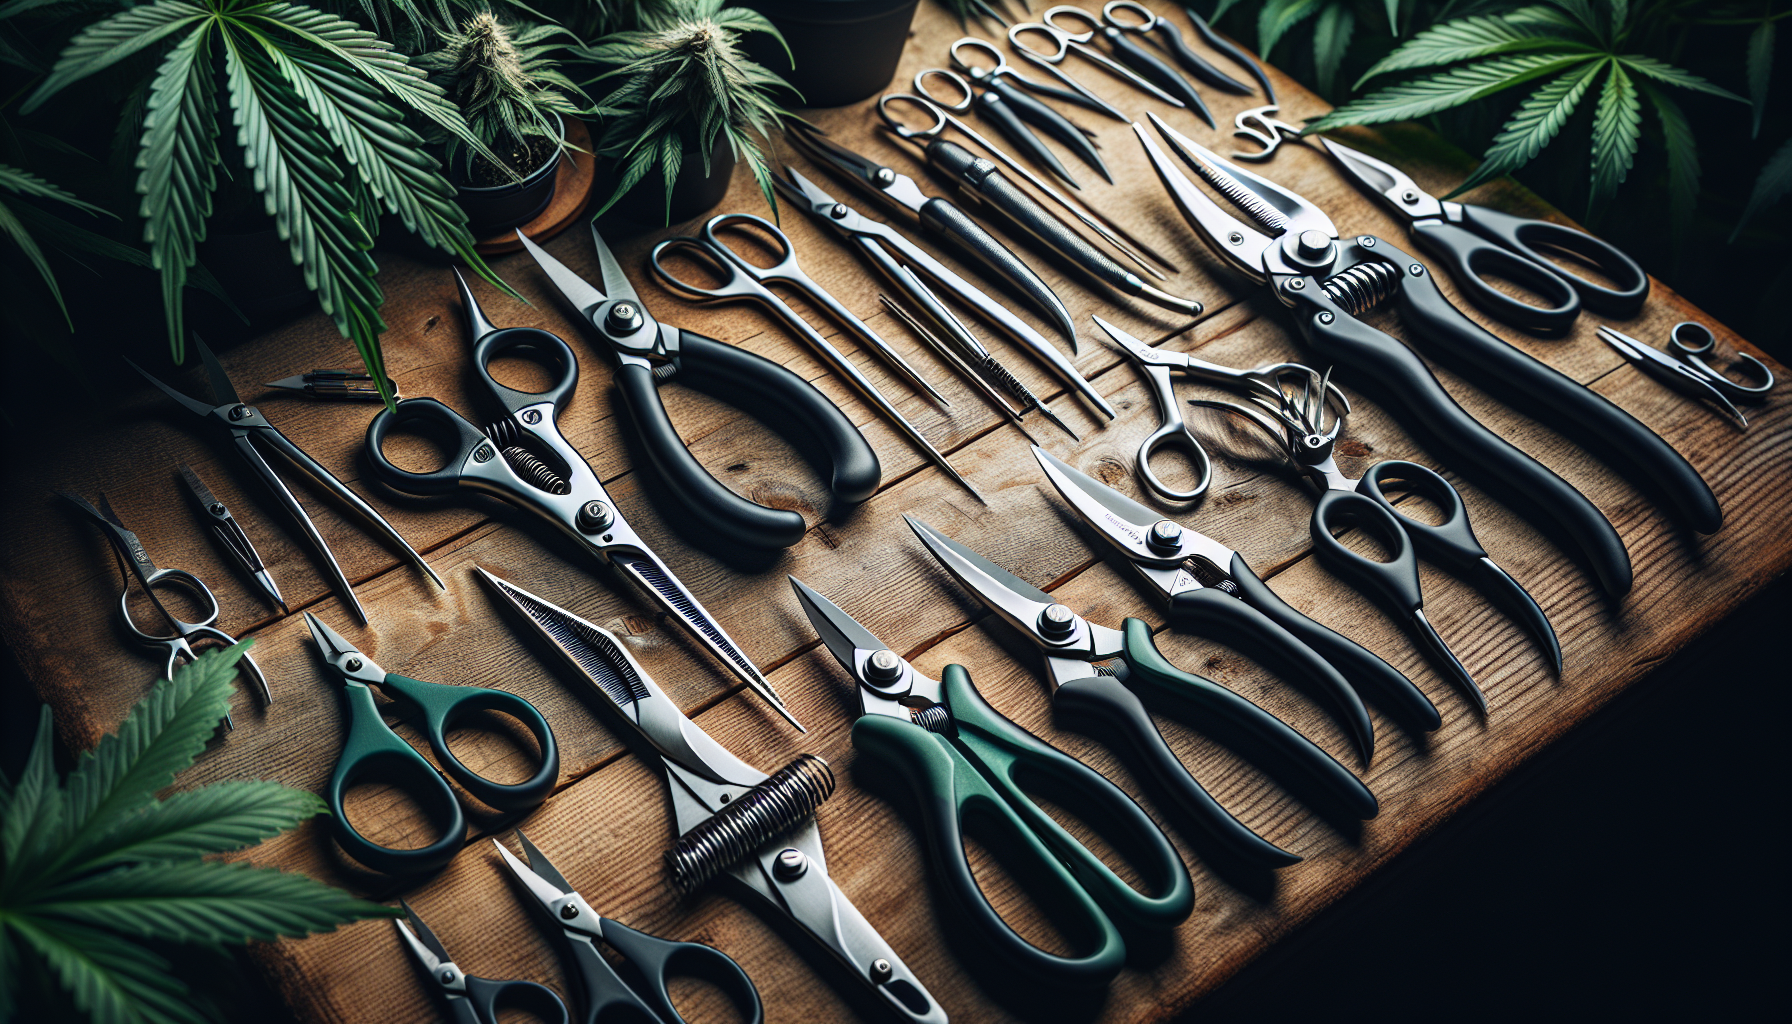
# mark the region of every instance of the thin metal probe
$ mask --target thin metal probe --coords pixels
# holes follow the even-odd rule
[[[910,313],[887,295],[880,294],[879,298],[886,309],[933,349],[944,360],[952,366],[993,404],[1009,417],[1029,440],[1038,441],[1027,431],[1023,417],[1011,404],[960,355]]]

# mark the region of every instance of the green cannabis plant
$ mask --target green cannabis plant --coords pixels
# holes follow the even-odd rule
[[[20,983],[25,975],[55,980],[77,1009],[102,1024],[201,1022],[206,1019],[155,947],[172,943],[220,945],[329,931],[344,923],[397,913],[295,873],[206,858],[251,846],[326,811],[319,797],[266,780],[227,781],[159,798],[157,794],[199,755],[227,712],[236,663],[252,641],[208,652],[155,686],[130,712],[120,728],[82,756],[65,781],[52,768],[51,717],[45,707],[26,767],[18,780],[0,779],[0,1021],[20,1010]]]

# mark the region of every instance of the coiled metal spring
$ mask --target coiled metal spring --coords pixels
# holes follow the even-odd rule
[[[836,779],[826,760],[804,753],[678,839],[667,857],[676,889],[686,894],[745,858],[767,842],[810,819],[835,790]]]
[[[952,732],[952,719],[945,705],[934,704],[922,709],[910,709],[911,720],[926,731],[943,734]]]
[[[562,495],[569,493],[571,489],[570,484],[561,478],[543,461],[522,447],[513,446],[502,449],[503,456],[517,474],[527,482],[551,494]]]
[[[1390,264],[1379,262],[1366,262],[1352,267],[1324,281],[1321,288],[1326,297],[1353,316],[1361,315],[1375,308],[1399,289],[1400,271]]]

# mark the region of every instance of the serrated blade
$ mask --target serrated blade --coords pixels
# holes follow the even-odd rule
[[[1331,238],[1338,238],[1336,228],[1324,212],[1298,194],[1226,160],[1173,129],[1153,112],[1147,115],[1169,146],[1200,177],[1262,226],[1278,234],[1320,229]]]

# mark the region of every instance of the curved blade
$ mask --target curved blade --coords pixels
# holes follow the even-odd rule
[[[196,333],[192,338],[200,355],[213,389],[214,397],[219,405],[239,404],[241,401],[233,385],[217,359],[210,349]]]
[[[864,156],[824,137],[818,130],[799,121],[791,121],[785,137],[794,142],[810,156],[832,167],[849,178],[853,178],[894,205],[919,213],[929,200],[912,178],[897,171],[893,168]]]
[[[1257,283],[1266,280],[1266,262],[1264,256],[1273,240],[1224,210],[1186,176],[1150,137],[1141,125],[1135,122],[1132,129],[1146,151],[1154,170],[1186,221],[1203,243],[1224,261]]]
[[[1259,223],[1277,234],[1320,229],[1333,239],[1338,237],[1336,228],[1325,213],[1299,194],[1227,161],[1172,128],[1154,113],[1147,113],[1159,133],[1182,160],[1204,180]]]
[[[1449,674],[1456,682],[1474,701],[1479,711],[1485,714],[1488,708],[1486,699],[1479,685],[1425,616],[1422,608],[1414,608],[1411,614],[1412,624],[1436,659],[1444,664]]]
[[[566,893],[576,891],[546,856],[530,841],[522,830],[518,828],[516,835],[528,859],[531,870]]]
[[[1483,556],[1479,561],[1477,574],[1486,587],[1495,593],[1510,615],[1520,620],[1545,652],[1558,676],[1563,670],[1563,659],[1558,636],[1542,609],[1528,591],[1489,557]]]
[[[888,648],[859,623],[824,596],[809,587],[793,575],[787,576],[812,627],[839,664],[850,673],[856,673],[856,652],[861,651],[879,651]]]
[[[1442,203],[1418,186],[1410,177],[1392,165],[1322,137],[1320,142],[1342,168],[1366,189],[1378,195],[1393,210],[1410,220],[1442,216]]]
[[[174,389],[150,373],[128,357],[123,357],[125,362],[166,395],[194,414],[203,417],[209,417],[215,406],[193,399]]]
[[[405,921],[394,921],[413,953],[430,971],[452,960],[439,940],[432,931],[406,902],[401,899],[400,903],[410,924],[408,928]]]
[[[1199,531],[1183,527],[1178,534],[1178,547],[1158,549],[1147,544],[1147,535],[1154,525],[1164,520],[1163,516],[1065,463],[1038,446],[1033,446],[1033,453],[1050,482],[1082,519],[1142,570],[1148,566],[1167,568],[1180,565],[1189,557],[1204,560],[1223,572],[1228,571],[1235,554],[1233,550]]]
[[[524,232],[517,231],[518,239],[566,302],[572,306],[589,321],[593,312],[609,299],[603,293],[532,241]]]
[[[1040,613],[1057,602],[1049,595],[954,541],[915,517],[904,514],[905,521],[938,561],[959,584],[978,598],[981,603],[1039,642],[1038,623]]]

